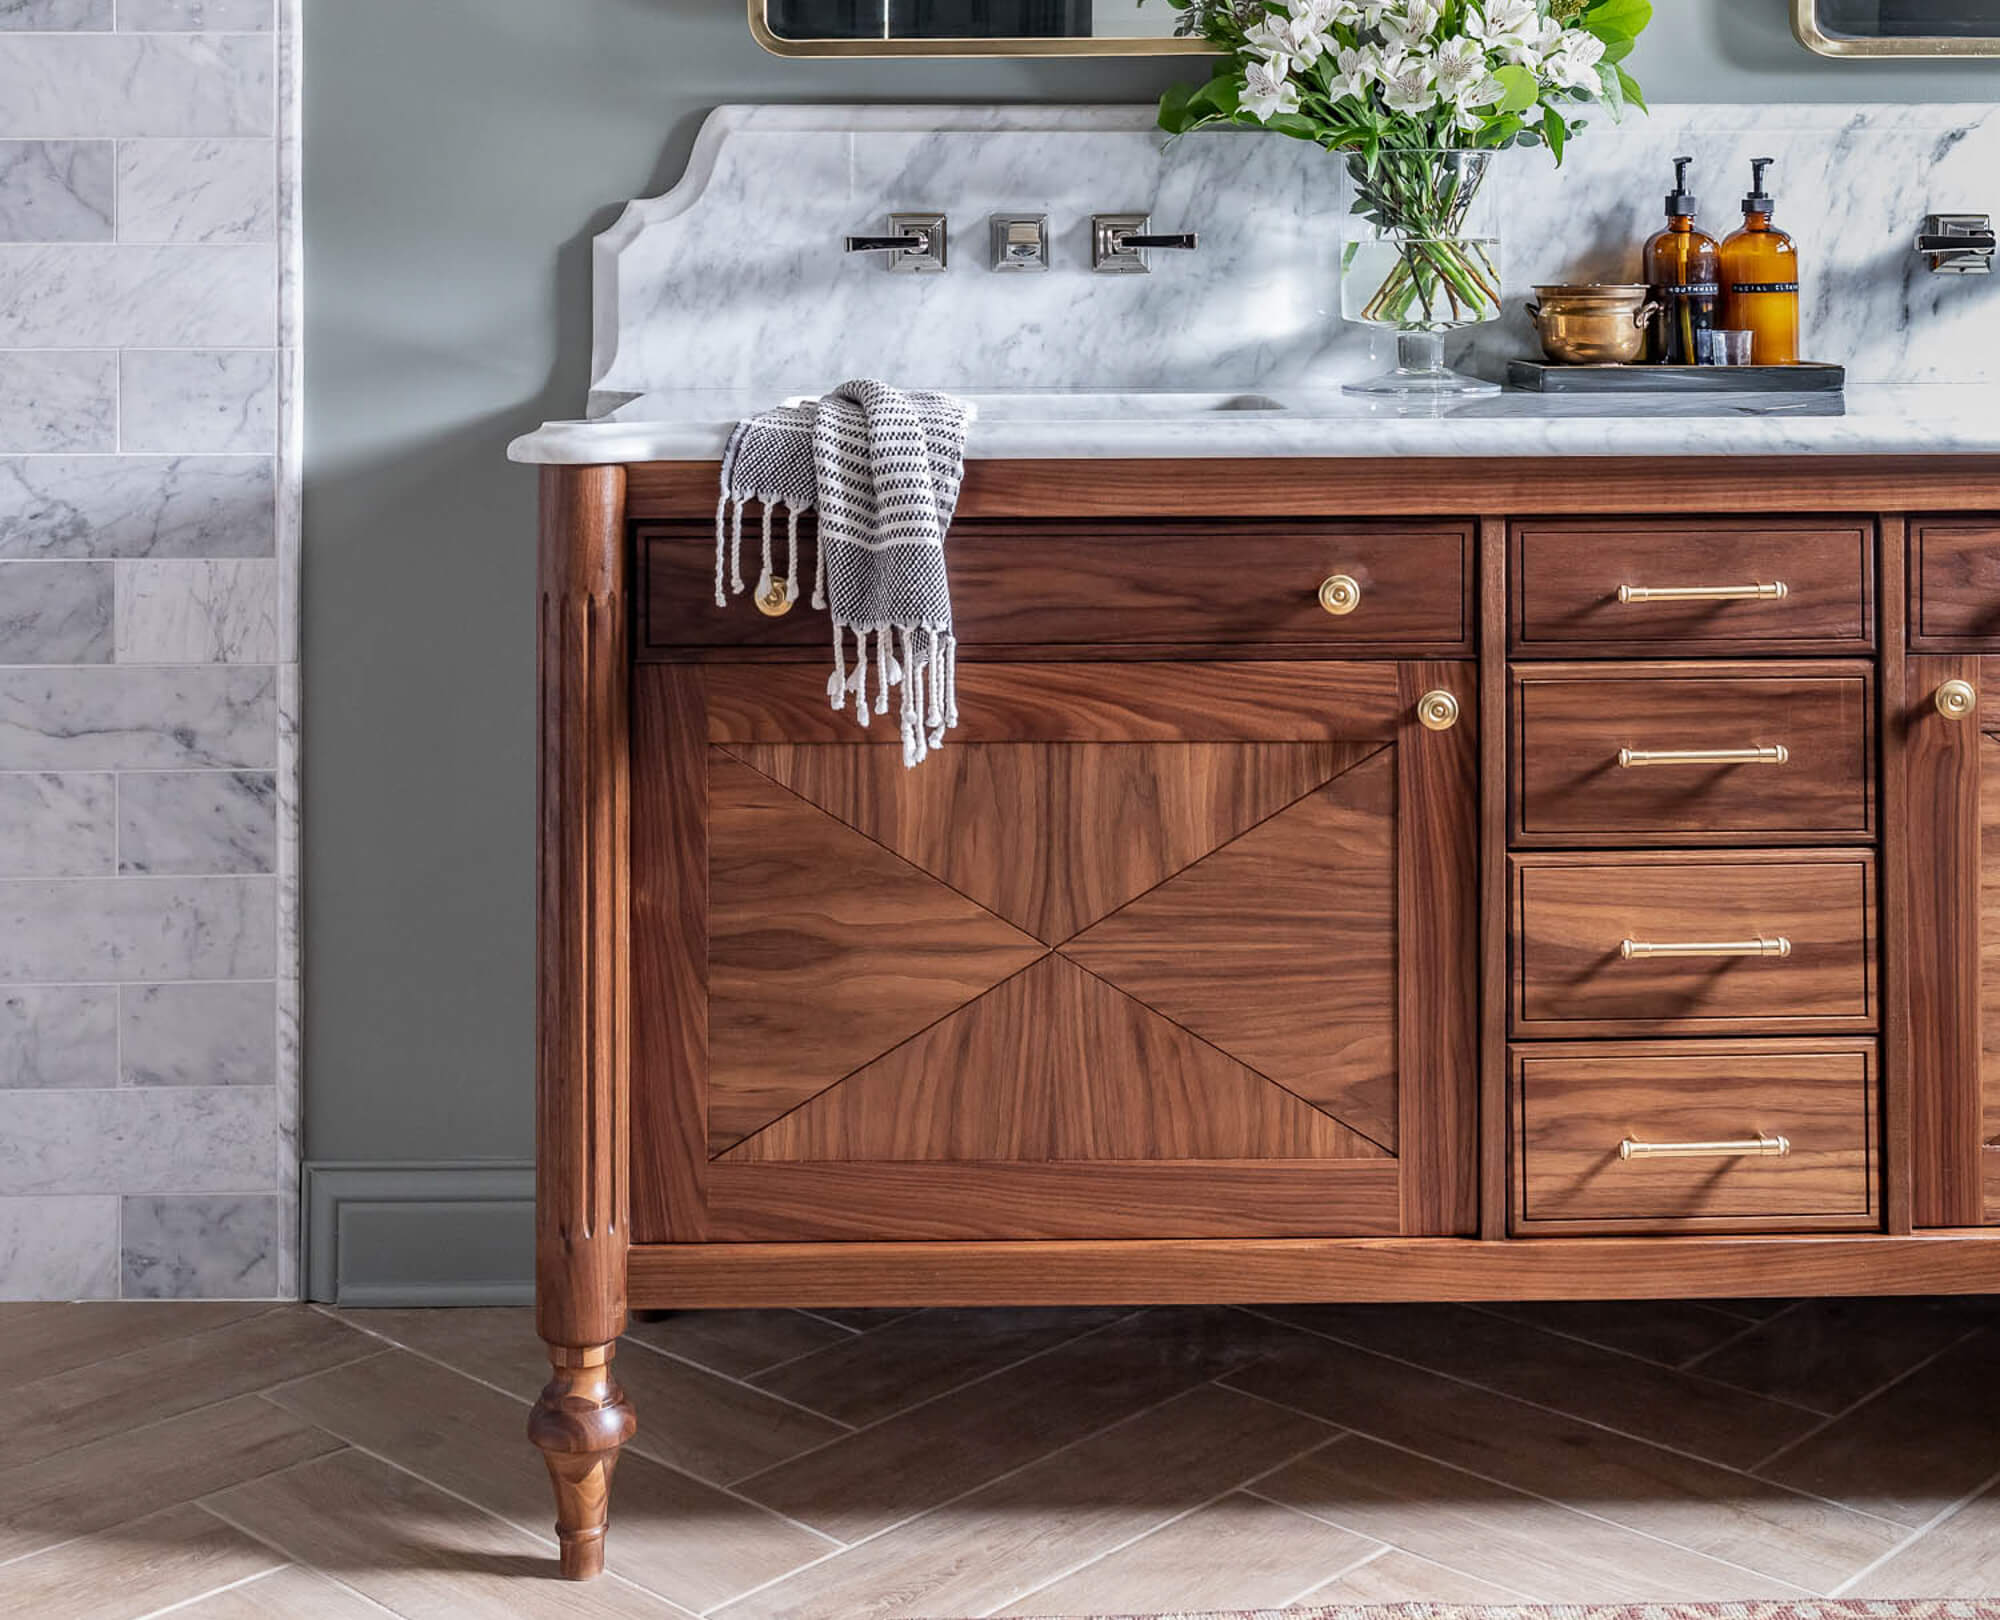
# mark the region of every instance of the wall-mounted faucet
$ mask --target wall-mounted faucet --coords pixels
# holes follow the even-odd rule
[[[1987,274],[1992,270],[1997,241],[1991,216],[1983,213],[1927,214],[1914,249],[1925,258],[1928,269],[1934,274]]]
[[[1018,272],[1038,272],[1048,270],[1050,262],[1046,214],[995,214],[990,217],[992,267],[995,271]]]
[[[947,218],[943,213],[907,212],[890,215],[891,234],[886,236],[849,236],[845,238],[844,251],[848,253],[887,253],[886,266],[891,272],[908,273],[943,272],[947,267]]]
[[[1092,216],[1092,270],[1098,273],[1146,274],[1150,269],[1146,251],[1154,249],[1191,251],[1199,246],[1198,232],[1150,234],[1150,215],[1128,213],[1124,214],[1097,214]]]

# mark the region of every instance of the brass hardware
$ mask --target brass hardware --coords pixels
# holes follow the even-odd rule
[[[1627,1138],[1620,1142],[1619,1157],[1623,1160],[1657,1157],[1784,1157],[1791,1153],[1789,1138],[1760,1131],[1754,1139],[1698,1142],[1650,1143]]]
[[[1929,58],[2000,55],[2000,35],[1968,36],[1910,35],[1867,37],[1831,32],[1822,25],[1819,14],[1822,0],[1793,0],[1793,30],[1800,42],[1818,54],[1830,56]]]
[[[1436,689],[1423,695],[1417,706],[1417,718],[1426,729],[1441,732],[1454,727],[1460,715],[1460,706],[1456,698],[1448,691]]]
[[[1318,600],[1323,609],[1330,614],[1338,616],[1349,614],[1359,606],[1361,599],[1361,588],[1356,580],[1346,574],[1336,574],[1323,581],[1318,590]]]
[[[1629,364],[1640,359],[1646,340],[1648,323],[1659,307],[1647,285],[1635,284],[1541,285],[1526,309],[1538,331],[1546,357],[1555,364]]]
[[[1974,712],[1977,705],[1977,692],[1970,682],[1960,679],[1953,679],[1945,682],[1936,690],[1934,701],[1937,711],[1947,719],[1961,719]]]
[[[749,27],[754,39],[766,51],[779,56],[891,57],[914,56],[972,57],[1058,57],[1096,55],[1129,56],[1173,54],[1216,54],[1216,46],[1201,38],[1152,36],[1057,37],[1053,36],[983,38],[973,37],[926,38],[892,37],[886,32],[871,38],[797,38],[780,35],[770,26],[768,0],[748,0]]]
[[[774,617],[782,616],[790,612],[795,602],[789,579],[769,574],[761,584],[754,598],[757,607],[764,615]]]
[[[1790,940],[1783,935],[1772,938],[1760,937],[1747,941],[1643,942],[1627,938],[1621,942],[1620,956],[1627,960],[1667,957],[1734,957],[1739,956],[1788,957],[1793,949]]]
[[[1732,749],[1708,749],[1652,751],[1621,748],[1617,759],[1621,768],[1674,765],[1723,764],[1785,764],[1789,758],[1789,751],[1783,744]]]
[[[1788,596],[1788,587],[1783,581],[1736,586],[1648,587],[1621,584],[1617,593],[1618,601],[1626,604],[1666,601],[1782,600]]]

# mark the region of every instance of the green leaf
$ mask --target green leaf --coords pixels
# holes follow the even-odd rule
[[[1188,104],[1192,94],[1192,88],[1183,82],[1170,85],[1163,93],[1160,100],[1158,122],[1160,128],[1171,133],[1183,133],[1189,126],[1190,114]]]
[[[1597,35],[1606,47],[1602,60],[1615,63],[1622,61],[1630,55],[1636,44],[1632,37],[1622,34],[1602,35]]]
[[[1313,120],[1298,113],[1276,112],[1261,126],[1269,130],[1298,139],[1315,140],[1319,133],[1319,125]]]
[[[1518,64],[1508,64],[1498,69],[1496,75],[1505,88],[1503,96],[1495,105],[1500,113],[1520,113],[1534,105],[1539,95],[1539,87],[1535,74],[1529,69]]]
[[[1626,101],[1640,108],[1643,113],[1650,111],[1639,84],[1620,67],[1616,71]]]
[[[1594,0],[1581,17],[1581,26],[1602,38],[1609,32],[1636,39],[1653,20],[1653,0]]]
[[[1624,96],[1620,72],[1614,65],[1600,62],[1597,71],[1605,103],[1615,118],[1621,117],[1624,107]]]
[[[1230,116],[1238,110],[1241,92],[1241,79],[1232,73],[1222,72],[1192,93],[1188,103],[1190,110],[1202,116]]]
[[[1541,129],[1556,163],[1559,167],[1563,159],[1569,129],[1564,119],[1551,108],[1544,112]]]

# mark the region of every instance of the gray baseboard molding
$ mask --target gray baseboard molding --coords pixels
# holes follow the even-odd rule
[[[530,1163],[482,1161],[451,1163],[307,1163],[303,1170],[307,1297],[352,1307],[513,1305],[533,1302],[533,1169]]]

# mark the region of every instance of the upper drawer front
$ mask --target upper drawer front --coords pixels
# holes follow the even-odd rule
[[[1631,656],[1636,649],[1658,654],[1833,653],[1867,651],[1873,646],[1874,526],[1862,520],[1763,521],[1535,520],[1513,525],[1513,650],[1522,654]]]
[[[1516,1232],[1858,1228],[1880,1223],[1874,1192],[1874,1051],[1871,1041],[1791,1041],[1551,1044],[1513,1049]]]
[[[956,630],[968,648],[1050,646],[1154,656],[1169,648],[1294,649],[1334,657],[1471,651],[1473,530],[1460,524],[1291,522],[1103,522],[1071,524],[966,521],[954,526],[947,547]],[[639,531],[643,655],[712,648],[825,647],[830,638],[825,615],[801,603],[781,617],[765,617],[746,596],[715,607],[713,531],[692,526],[646,526]],[[746,579],[759,569],[762,542],[753,510],[744,539]],[[773,548],[778,568],[787,566],[782,524]],[[813,552],[802,543],[802,572]]]
[[[1540,665],[1517,668],[1513,673],[1515,738],[1514,833],[1525,844],[1700,844],[1838,842],[1869,837],[1873,829],[1873,671],[1861,663],[1811,664]]]
[[[1910,539],[1911,602],[1911,645],[1944,650],[2000,650],[2000,518],[1957,517],[1914,521]]]
[[[1873,856],[1856,851],[1783,854],[1524,855],[1513,858],[1515,949],[1514,1031],[1522,1035],[1570,1035],[1864,1031],[1875,1027]]]

